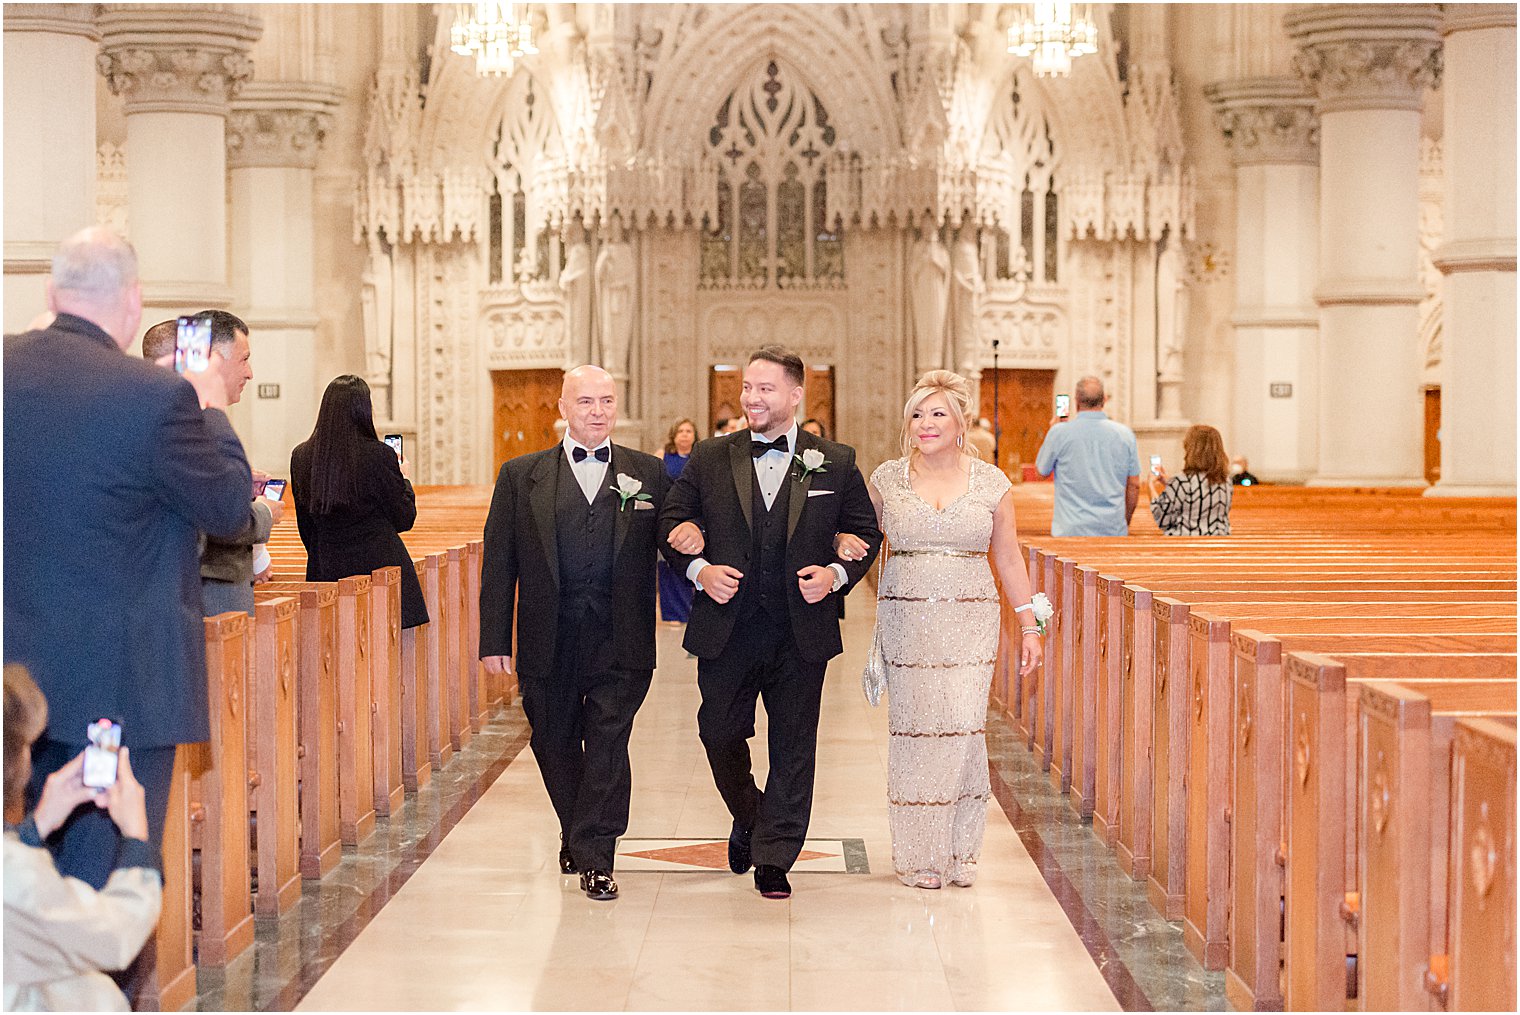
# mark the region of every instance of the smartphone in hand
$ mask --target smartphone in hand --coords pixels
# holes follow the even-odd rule
[[[1161,471],[1162,460],[1161,456],[1157,454],[1150,455],[1150,469],[1153,476],[1159,476]]]
[[[272,501],[280,502],[282,499],[288,481],[281,479],[270,479],[265,484],[263,490],[263,496]]]
[[[383,439],[386,444],[391,447],[396,454],[399,460],[403,458],[403,435],[393,433],[391,434],[386,434]]]
[[[212,331],[211,318],[205,314],[178,318],[174,359],[174,368],[177,373],[202,372],[208,368],[211,348]]]
[[[82,780],[85,786],[97,789],[107,789],[116,782],[121,736],[121,724],[107,718],[101,718],[87,726],[87,744],[84,754]]]
[[[1062,393],[1055,396],[1055,413],[1058,418],[1067,418],[1069,415],[1069,408],[1070,398],[1069,394]]]

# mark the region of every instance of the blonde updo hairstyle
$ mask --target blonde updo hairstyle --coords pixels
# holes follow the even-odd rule
[[[913,449],[910,427],[913,414],[926,399],[937,393],[944,397],[952,417],[958,426],[961,452],[974,458],[981,457],[974,445],[964,439],[968,429],[968,418],[971,400],[970,388],[966,379],[950,371],[941,369],[928,371],[918,381],[910,394],[904,407],[901,442],[904,456],[911,456]]]

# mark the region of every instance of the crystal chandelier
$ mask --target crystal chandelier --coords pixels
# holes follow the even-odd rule
[[[451,49],[456,54],[475,57],[477,73],[483,76],[512,76],[519,59],[539,52],[533,41],[533,32],[527,3],[462,3],[456,5],[455,19],[450,30]]]
[[[1032,57],[1034,70],[1038,77],[1070,75],[1072,58],[1097,53],[1097,28],[1091,12],[1091,3],[1042,2],[1022,5],[1008,29],[1008,52],[1023,57]]]

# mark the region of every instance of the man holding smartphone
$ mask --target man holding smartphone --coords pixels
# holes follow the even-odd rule
[[[254,612],[253,584],[260,573],[267,573],[268,564],[257,566],[255,547],[266,543],[273,527],[284,515],[281,501],[260,496],[270,476],[255,469],[247,523],[232,539],[207,536],[200,560],[203,615],[209,617],[226,612]],[[253,377],[248,325],[227,311],[209,310],[193,316],[209,322],[211,358],[205,372],[223,385],[227,405],[237,404],[248,381]],[[143,335],[143,358],[159,362],[175,353],[181,327],[179,321],[173,318],[153,326]]]
[[[205,741],[209,734],[206,671],[197,569],[197,532],[230,538],[248,522],[251,474],[240,442],[226,419],[227,386],[208,372],[180,376],[123,354],[137,335],[142,300],[135,251],[107,228],[90,228],[63,241],[53,259],[47,302],[58,317],[47,329],[6,338],[4,354],[4,650],[5,662],[24,662],[49,702],[48,724],[33,752],[32,798],[53,772],[80,755],[89,725],[106,715],[121,721],[121,734],[146,795],[150,846],[159,849],[177,744]],[[100,888],[114,867],[120,835],[108,815],[82,807],[49,839],[60,871]]]
[[[1041,477],[1055,474],[1055,498],[1051,532],[1053,536],[1127,536],[1129,523],[1138,502],[1140,470],[1136,437],[1129,427],[1108,418],[1103,409],[1107,401],[1100,378],[1088,375],[1077,382],[1074,391],[1077,413],[1075,418],[1064,422],[1058,413],[1037,455],[1036,468]]]

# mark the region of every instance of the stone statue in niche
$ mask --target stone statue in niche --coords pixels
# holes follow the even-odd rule
[[[614,217],[606,239],[596,259],[595,270],[596,304],[600,346],[597,351],[600,362],[612,375],[617,383],[620,404],[626,406],[630,346],[634,323],[636,274],[635,260],[631,245],[626,239],[620,219]]]
[[[368,253],[361,278],[361,309],[366,359],[366,380],[374,393],[373,400],[382,417],[390,419],[390,396],[392,313],[392,267],[391,256],[380,239],[371,232]]]
[[[915,340],[915,367],[919,376],[930,370],[944,368],[946,360],[946,343],[949,307],[950,255],[940,238],[938,229],[931,216],[925,215],[920,225],[919,238],[914,244],[909,256],[909,281]]]
[[[956,234],[951,255],[952,276],[950,321],[954,344],[955,370],[972,382],[979,379],[981,354],[977,317],[980,299],[985,287],[981,272],[975,225],[968,221],[962,223]],[[977,387],[973,384],[973,394]]]
[[[1182,273],[1182,256],[1179,242],[1170,233],[1162,239],[1156,269],[1156,287],[1158,307],[1157,354],[1157,419],[1174,420],[1182,418],[1181,393],[1183,378],[1183,345],[1190,304],[1190,294]]]
[[[593,274],[590,250],[583,227],[578,222],[571,225],[567,239],[566,260],[559,276],[558,284],[564,298],[566,330],[566,370],[592,361],[592,320]]]

